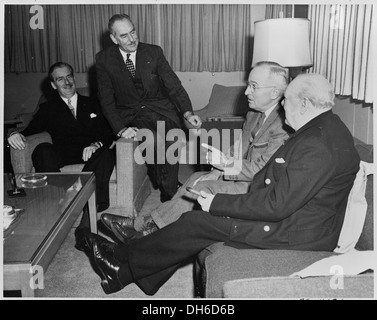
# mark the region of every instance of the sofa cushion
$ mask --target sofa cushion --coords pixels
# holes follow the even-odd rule
[[[342,279],[342,286],[337,289],[332,289],[330,285],[333,281],[337,285],[336,280],[331,277],[314,277],[305,279],[284,277],[268,277],[248,279],[239,279],[226,282],[224,286],[224,298],[243,298],[274,299],[281,298],[290,299],[294,298],[299,299],[311,298],[315,299],[334,298],[349,298],[353,299],[358,298],[373,298],[373,273],[354,276],[344,276]]]
[[[222,243],[216,243],[200,253],[199,259],[204,261],[203,277],[205,280],[205,298],[218,298],[223,296],[223,286],[226,281],[238,279],[273,276],[288,276],[295,272],[300,270],[323,258],[335,255],[331,252],[320,252],[284,250],[239,249],[227,246]]]
[[[245,86],[229,86],[231,87],[223,86],[218,84],[214,84],[207,109],[206,115],[207,119],[212,117],[225,116],[244,116],[248,111],[248,103],[247,98],[244,94],[245,90]]]

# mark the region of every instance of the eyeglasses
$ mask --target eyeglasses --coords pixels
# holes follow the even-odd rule
[[[253,92],[259,89],[268,88],[273,88],[276,86],[266,86],[258,87],[256,84],[252,83],[247,83],[247,86],[251,88],[252,92]]]

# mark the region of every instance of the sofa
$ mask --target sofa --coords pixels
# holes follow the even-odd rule
[[[238,249],[219,243],[215,243],[204,250],[199,254],[195,265],[195,288],[197,297],[213,298],[282,299],[280,298],[299,299],[311,298],[315,299],[338,298],[373,298],[374,288],[373,289],[374,275],[371,270],[366,270],[362,274],[352,275],[347,275],[342,278],[342,290],[333,289],[330,284],[334,279],[332,275],[327,275],[304,277],[292,277],[291,275],[303,269],[325,261],[341,254],[333,252],[325,252],[281,250]],[[369,174],[367,180],[365,194],[367,205],[364,223],[360,229],[361,233],[354,248],[361,253],[373,253],[373,175]],[[373,146],[366,144],[355,138],[355,146],[362,160],[369,163],[373,163]]]
[[[151,184],[147,172],[146,166],[142,164],[137,164],[134,160],[134,153],[140,151],[136,149],[138,142],[131,139],[121,138],[114,142],[112,147],[116,149],[116,164],[110,179],[110,206],[118,209],[119,214],[127,216],[136,216],[141,209],[144,202],[151,192]],[[12,166],[15,173],[28,173],[34,171],[31,155],[35,147],[42,142],[52,142],[51,136],[46,132],[37,134],[26,137],[26,148],[23,150],[16,150],[10,147],[10,154]],[[17,129],[22,131],[22,127],[26,127],[32,118],[33,113],[24,113],[17,116],[21,123]],[[66,165],[60,170],[63,172],[80,172],[84,165],[82,164]],[[77,88],[78,92],[83,95],[89,95],[88,88]],[[46,100],[43,94],[37,104],[36,110],[42,102]]]

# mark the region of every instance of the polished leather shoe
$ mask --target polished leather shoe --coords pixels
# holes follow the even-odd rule
[[[101,285],[103,289],[106,294],[110,294],[121,290],[124,286],[119,279],[119,275],[120,263],[115,259],[113,257],[107,256],[96,241],[94,238],[93,243],[93,250],[94,262],[100,274],[101,280]]]
[[[142,237],[143,237],[143,233],[137,231],[132,228],[122,226],[116,222],[115,221],[112,225],[112,230],[111,230],[114,235],[119,242],[125,244],[129,244],[130,241],[138,239]]]
[[[80,251],[86,252],[89,248],[87,244],[86,237],[89,233],[90,235],[90,230],[86,227],[82,227],[80,228],[76,228],[75,233],[75,240],[76,238],[75,248]]]
[[[100,218],[105,227],[109,230],[112,231],[112,225],[115,221],[123,227],[128,227],[133,228],[134,226],[134,218],[111,214],[107,213],[103,213]]]
[[[106,255],[114,258],[114,251],[116,247],[115,243],[109,241],[103,237],[93,233],[87,233],[85,237],[86,243],[88,248],[92,251],[94,242],[96,242],[99,247],[100,247],[101,251],[102,252]]]

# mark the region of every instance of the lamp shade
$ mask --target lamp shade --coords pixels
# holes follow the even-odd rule
[[[255,22],[254,25],[254,45],[252,66],[261,61],[271,61],[276,62],[285,67],[308,67],[312,66],[312,61],[310,52],[309,37],[309,25],[310,21],[308,19],[290,18],[281,18],[279,19],[269,19]]]

